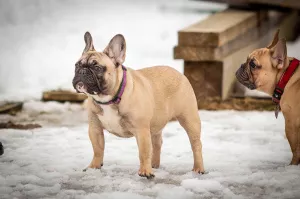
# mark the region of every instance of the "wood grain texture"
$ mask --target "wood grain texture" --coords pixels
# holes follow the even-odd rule
[[[191,84],[195,92],[197,100],[202,99],[208,97],[212,97],[221,96],[222,90],[222,81],[223,67],[223,63],[221,62],[184,62],[184,75],[187,77]]]
[[[178,33],[178,46],[208,46],[215,47],[223,45],[228,42],[232,40],[238,36],[257,26],[258,24],[258,12],[230,9],[228,9],[212,15],[205,19],[199,22],[181,30]]]
[[[283,19],[288,18],[290,19],[287,21],[294,21],[290,16],[291,15],[295,16],[295,13],[289,15],[279,12],[274,11],[269,13],[269,17],[260,22],[257,28],[253,28],[242,34],[238,36],[234,39],[223,45],[218,47],[202,46],[176,46],[174,49],[174,59],[183,59],[187,61],[221,61],[225,57],[230,54],[236,51],[249,45],[254,41],[256,41],[266,34],[271,29],[278,26]],[[290,28],[286,27],[287,31],[292,31],[295,26],[290,26]]]

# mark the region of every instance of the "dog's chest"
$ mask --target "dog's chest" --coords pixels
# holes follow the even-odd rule
[[[117,136],[122,137],[130,137],[133,135],[126,130],[121,124],[122,124],[121,120],[122,118],[119,113],[118,110],[110,106],[103,106],[101,107],[103,111],[101,114],[98,114],[98,117],[102,124],[104,128],[105,129],[109,132]]]

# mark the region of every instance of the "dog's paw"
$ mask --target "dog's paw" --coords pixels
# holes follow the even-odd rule
[[[152,171],[152,169],[140,169],[138,173],[138,175],[142,177],[146,177],[148,179],[153,179],[155,176]]]
[[[160,165],[160,163],[152,163],[152,168],[158,169]]]
[[[300,163],[300,157],[296,155],[293,155],[293,157],[290,163],[290,165],[299,165]]]
[[[157,154],[156,157],[154,154],[152,157],[152,162],[151,160],[152,165],[152,168],[157,168],[155,169],[159,168],[160,164],[160,158]]]
[[[99,165],[101,166],[93,165],[92,164],[87,167],[88,168],[83,169],[83,172],[85,172],[89,169],[102,169],[100,168],[104,165],[102,164]]]
[[[208,174],[208,172],[200,169],[201,168],[193,168],[192,171],[196,173],[204,175],[202,174]]]

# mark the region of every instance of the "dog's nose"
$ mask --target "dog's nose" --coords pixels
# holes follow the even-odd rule
[[[84,87],[84,86],[83,82],[80,82],[76,85],[80,88]]]

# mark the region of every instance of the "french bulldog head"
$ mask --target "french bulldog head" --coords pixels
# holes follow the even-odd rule
[[[272,94],[274,90],[276,84],[278,72],[283,69],[288,63],[286,43],[285,39],[279,39],[279,31],[278,29],[270,45],[264,48],[254,50],[253,52],[249,54],[245,63],[241,64],[241,66],[236,72],[236,77],[241,84],[252,90],[256,89],[265,93]]]
[[[126,43],[123,35],[118,34],[113,37],[105,49],[101,52],[97,52],[94,47],[92,37],[90,33],[86,32],[84,36],[85,43],[86,45],[83,51],[82,55],[75,65],[75,75],[73,79],[73,86],[77,92],[82,93],[89,95],[111,95],[115,87],[118,82],[118,70],[122,70],[121,66],[125,60],[126,52]]]

